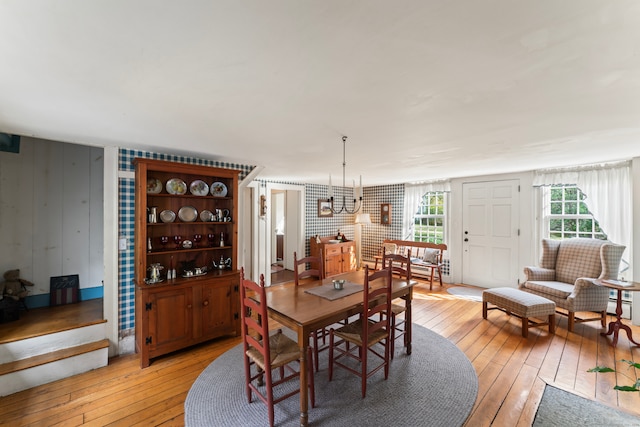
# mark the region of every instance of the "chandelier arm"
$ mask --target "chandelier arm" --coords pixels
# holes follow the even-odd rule
[[[361,194],[358,199],[355,195],[355,184],[353,190],[354,194],[353,203],[354,203],[353,210],[349,210],[346,205],[346,194],[345,196],[346,188],[346,144],[347,136],[342,136],[343,148],[343,159],[342,166],[343,170],[342,191],[342,205],[339,210],[334,208],[334,199],[333,195],[330,196],[331,204],[331,211],[335,214],[339,214],[343,212],[343,211],[349,214],[354,214],[358,212],[362,206],[362,202],[363,198]]]

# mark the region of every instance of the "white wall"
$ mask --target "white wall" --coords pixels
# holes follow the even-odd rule
[[[21,277],[35,283],[29,295],[49,294],[50,277],[73,274],[80,274],[80,288],[98,287],[103,285],[104,274],[103,215],[103,149],[22,137],[19,154],[0,152],[0,234],[2,241],[0,248],[0,272],[19,267]]]

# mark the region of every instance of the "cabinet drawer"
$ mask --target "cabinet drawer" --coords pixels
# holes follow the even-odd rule
[[[325,248],[325,252],[326,256],[338,255],[342,253],[341,248],[341,246],[326,246]]]

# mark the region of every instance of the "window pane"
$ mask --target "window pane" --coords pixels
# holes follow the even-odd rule
[[[566,202],[565,205],[564,214],[567,215],[576,214],[577,212],[577,203],[573,202]]]
[[[580,202],[579,205],[580,212],[579,213],[584,215],[588,215],[589,213],[588,209],[585,203],[584,202]]]
[[[553,231],[561,231],[562,229],[562,220],[560,219],[551,219],[549,225],[550,230]]]
[[[440,192],[430,192],[425,195],[422,200],[421,205],[414,218],[415,227],[414,228],[414,240],[436,243],[443,240],[445,223],[444,198],[444,193]]]
[[[565,189],[564,196],[565,200],[578,200],[578,189],[575,187],[566,187]]]
[[[578,221],[579,227],[579,231],[582,232],[587,232],[591,233],[593,230],[593,220],[589,219],[579,219]],[[589,237],[591,236],[590,234]]]

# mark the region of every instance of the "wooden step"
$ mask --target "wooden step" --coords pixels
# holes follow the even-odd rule
[[[100,298],[81,302],[53,307],[44,307],[30,310],[26,312],[21,312],[19,320],[0,324],[0,344],[14,342],[55,333],[106,322],[103,316],[103,299]]]
[[[102,339],[102,340],[64,349],[58,350],[53,352],[27,358],[11,362],[0,364],[0,375],[4,375],[19,371],[54,362],[76,356],[109,347],[109,339]]]

